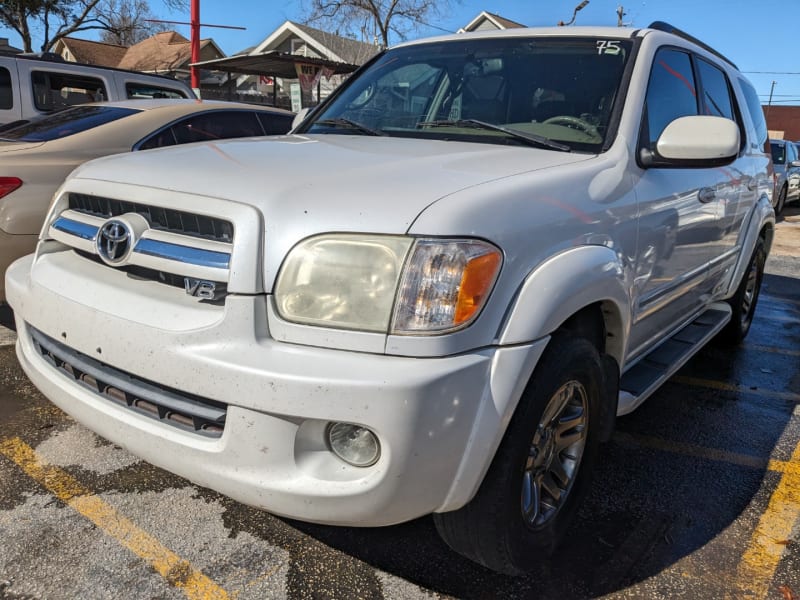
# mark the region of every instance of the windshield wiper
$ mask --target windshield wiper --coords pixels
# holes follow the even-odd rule
[[[504,133],[516,139],[526,142],[530,145],[566,152],[571,152],[571,148],[567,145],[552,140],[543,136],[519,131],[502,126],[474,119],[460,119],[456,120],[445,120],[423,121],[416,124],[417,128],[426,127],[447,127],[445,126],[485,129]]]
[[[340,118],[323,119],[312,124],[313,125],[319,125],[355,129],[363,133],[374,136],[386,136],[384,132],[371,128],[365,125],[352,120],[340,117]]]

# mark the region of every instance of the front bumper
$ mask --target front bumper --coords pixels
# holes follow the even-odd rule
[[[8,297],[17,317],[19,361],[32,381],[50,400],[92,430],[154,464],[235,499],[289,517],[324,523],[368,526],[393,524],[434,512],[457,509],[471,499],[483,477],[529,375],[547,340],[511,348],[489,348],[456,356],[420,359],[325,349],[277,342],[268,336],[266,296],[229,296],[224,307],[197,304],[178,309],[184,291],[133,280],[120,272],[85,261],[78,263],[66,253],[40,255],[31,277],[32,255],[11,265],[6,278]],[[227,405],[225,427],[220,438],[208,438],[154,419],[113,402],[44,359],[31,338],[32,327],[77,352],[143,380]],[[366,468],[351,467],[329,451],[325,442],[325,426],[332,421],[353,422],[370,428],[380,439],[381,453],[378,463]]]
[[[38,238],[38,235],[9,234],[0,229],[0,302],[6,301],[3,282],[5,273],[9,265],[17,259],[27,254],[34,252]]]

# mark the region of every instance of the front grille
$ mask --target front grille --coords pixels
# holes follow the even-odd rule
[[[66,376],[82,385],[100,397],[146,416],[178,428],[208,437],[218,438],[223,434],[227,410],[226,404],[176,390],[134,376],[89,357],[62,344],[29,326],[34,345],[43,358]]]
[[[69,197],[69,209],[103,218],[109,218],[123,215],[129,213],[135,213],[144,217],[153,229],[171,232],[206,239],[230,243],[233,239],[233,226],[231,222],[221,219],[165,208],[83,194],[71,193]]]

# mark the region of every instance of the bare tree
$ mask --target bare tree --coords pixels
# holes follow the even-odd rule
[[[26,52],[32,52],[34,33],[42,40],[40,51],[49,51],[61,38],[69,36],[81,31],[96,30],[109,31],[115,26],[109,18],[109,13],[103,11],[103,2],[112,3],[107,0],[0,0],[0,23],[16,31],[21,36],[23,48]],[[186,0],[161,0],[164,6],[171,9],[185,9]],[[120,0],[116,4],[136,4],[138,0]]]
[[[131,46],[158,32],[166,30],[167,26],[162,23],[153,22],[154,17],[147,0],[102,0],[97,10],[107,25],[100,37],[102,42],[123,46]]]
[[[388,46],[391,38],[405,39],[410,32],[415,31],[422,26],[429,26],[431,20],[444,14],[455,0],[304,0],[306,22],[325,28],[345,37],[355,38],[365,42],[380,43],[384,47]]]

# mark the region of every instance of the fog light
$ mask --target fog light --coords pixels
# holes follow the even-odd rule
[[[359,467],[366,467],[372,465],[378,460],[380,453],[380,446],[376,434],[365,428],[354,424],[338,422],[329,424],[327,431],[328,443],[332,451],[340,458],[351,465]]]

